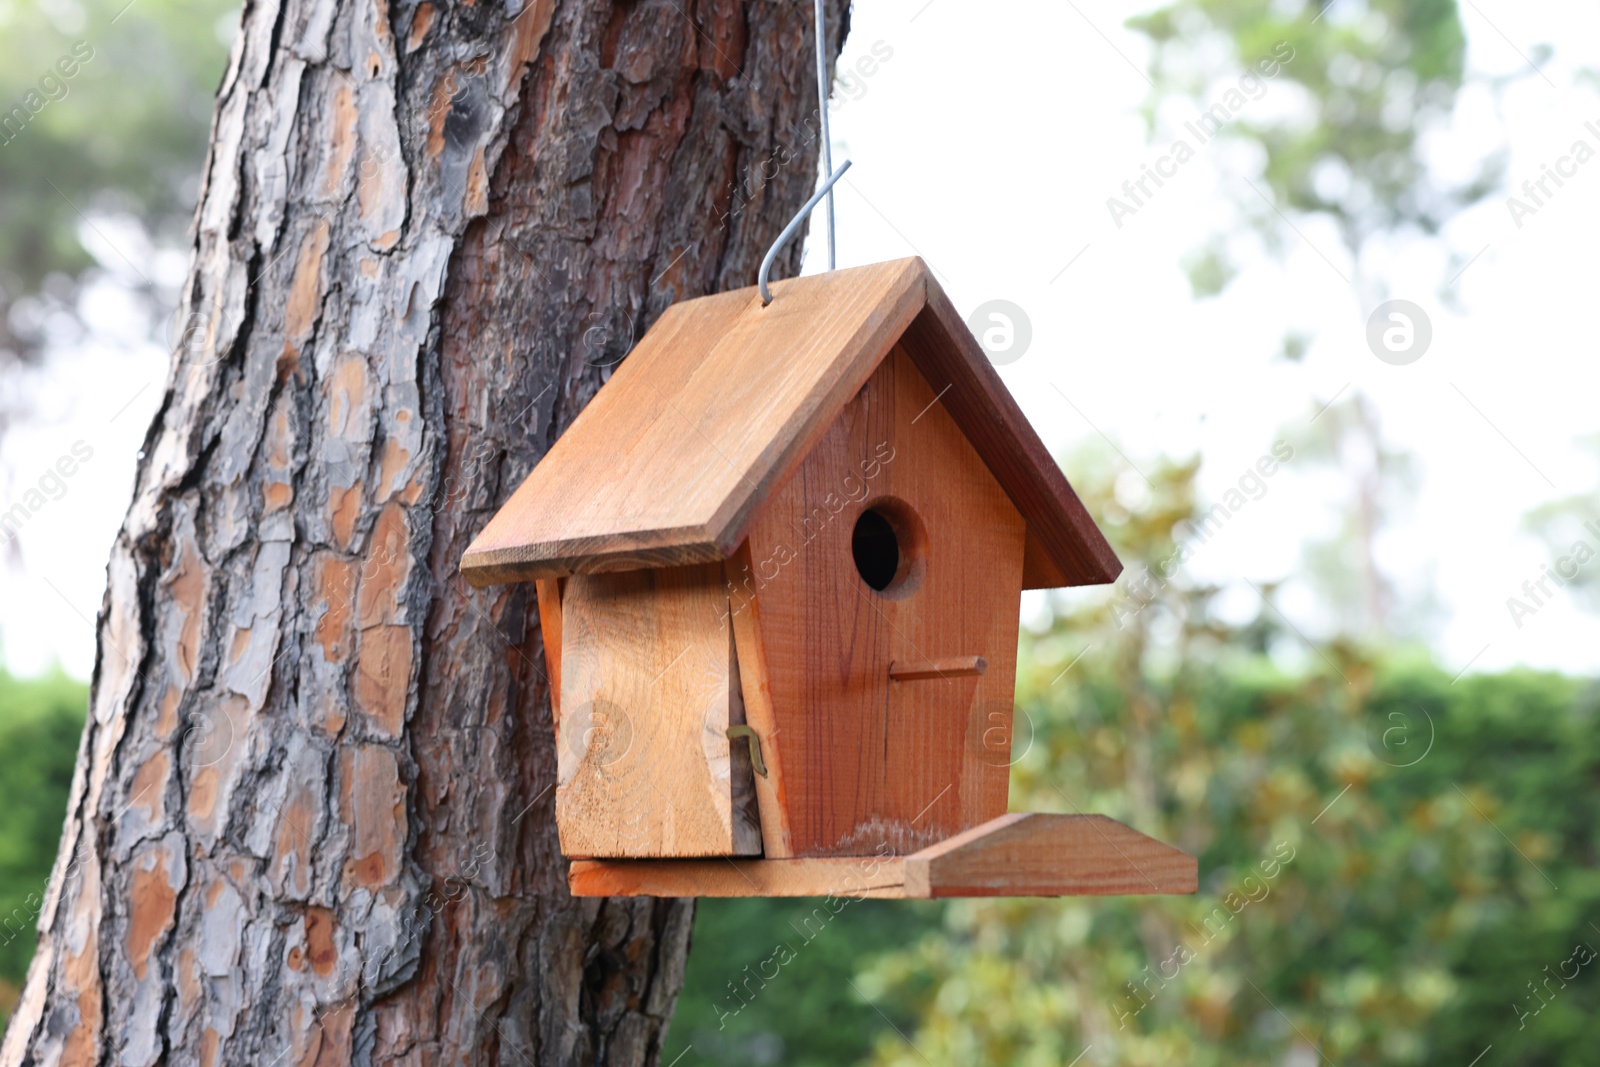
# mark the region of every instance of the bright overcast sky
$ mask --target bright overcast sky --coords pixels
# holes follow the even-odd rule
[[[1600,231],[1600,157],[1589,163],[1519,229],[1498,196],[1454,220],[1440,239],[1381,243],[1363,263],[1392,296],[1416,302],[1432,319],[1433,344],[1418,362],[1398,367],[1377,360],[1364,340],[1369,307],[1346,280],[1351,264],[1332,226],[1308,224],[1286,263],[1250,260],[1221,299],[1194,303],[1179,261],[1210,234],[1232,189],[1261,173],[1256,157],[1215,143],[1185,165],[1139,213],[1114,226],[1105,201],[1155,157],[1137,112],[1147,93],[1145,40],[1121,27],[1135,8],[1096,0],[1068,3],[998,0],[976,9],[957,0],[859,0],[841,71],[872,55],[878,66],[833,113],[835,153],[855,161],[838,194],[840,267],[922,254],[963,314],[994,298],[1020,305],[1032,323],[1031,347],[1000,372],[1047,444],[1060,454],[1107,436],[1140,466],[1157,455],[1204,455],[1203,487],[1215,498],[1271,447],[1281,429],[1358,390],[1378,408],[1388,440],[1417,457],[1420,483],[1410,515],[1379,546],[1384,567],[1410,583],[1430,573],[1446,614],[1434,639],[1449,668],[1498,669],[1517,663],[1600,674],[1600,622],[1561,596],[1516,628],[1505,604],[1550,558],[1521,528],[1525,513],[1548,500],[1597,491],[1600,470],[1580,439],[1600,434],[1600,369],[1592,325],[1598,266],[1585,238]],[[88,675],[106,554],[128,500],[135,453],[159,396],[166,355],[118,334],[127,317],[110,288],[94,307],[102,336],[93,346],[57,358],[35,383],[37,420],[9,430],[0,448],[0,507],[8,506],[79,440],[94,452],[0,561],[0,647],[10,670],[31,674],[58,659],[72,674]],[[1600,98],[1574,75],[1600,58],[1600,14],[1589,5],[1483,2],[1461,5],[1474,77],[1522,75],[1498,99],[1479,84],[1462,93],[1454,128],[1427,147],[1438,173],[1458,180],[1486,152],[1505,147],[1514,187],[1584,139],[1600,150]],[[1304,541],[1332,530],[1325,483],[1290,467],[1192,561],[1195,577],[1235,584],[1234,608],[1248,616],[1248,585],[1294,574]],[[1302,363],[1273,359],[1289,329],[1316,335]],[[1314,603],[1289,601],[1290,614],[1313,632],[1322,620]],[[1558,47],[1539,77],[1526,58],[1546,43]],[[1469,260],[1449,303],[1440,300],[1450,278]],[[806,269],[820,266],[814,241]]]

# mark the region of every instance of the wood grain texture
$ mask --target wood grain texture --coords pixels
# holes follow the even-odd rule
[[[1101,584],[1114,581],[1123,569],[1119,560],[937,282],[930,274],[925,281],[925,306],[907,332],[903,343],[935,390],[945,390],[940,401],[972,443],[1028,522],[1029,543],[1023,581],[1028,589]]]
[[[734,843],[728,853],[736,855],[763,855],[756,790],[757,762],[753,747],[759,749],[759,737],[750,737],[743,695],[740,668],[734,645],[734,635],[726,615],[726,600],[724,596],[719,602],[723,611],[722,628],[727,638],[726,655],[729,668],[729,692],[728,726],[723,732],[729,747],[729,772],[730,808],[734,822]],[[709,577],[714,581],[721,576],[721,568],[712,566]],[[762,762],[761,771],[768,770]]]
[[[474,586],[565,574],[708,562],[731,557],[763,504],[902,334],[907,351],[1028,523],[1023,582],[1028,589],[1110,582],[1122,569],[1109,546],[922,260],[914,258],[778,282],[772,304],[763,308],[753,288],[670,307],[591,404],[470,546],[460,565]]]
[[[1103,815],[1012,813],[924,850],[907,859],[905,877],[908,896],[935,897],[1187,894],[1197,890],[1197,859]]]
[[[911,855],[727,861],[597,861],[572,863],[568,883],[574,896],[795,897],[832,895],[901,899],[973,897],[1051,897],[1104,895],[1190,894],[1197,891],[1197,860],[1103,815],[1011,813]]]
[[[895,681],[916,681],[968,676],[981,676],[987,671],[987,660],[980,656],[958,656],[929,661],[890,661],[888,676]]]
[[[903,855],[1005,812],[1024,529],[1022,519],[902,349],[897,348],[850,403],[799,468],[773,496],[753,527],[728,593],[748,678],[764,679],[759,700],[747,693],[748,712],[769,761],[781,769],[773,788],[761,792],[764,826],[785,822],[787,852],[795,856],[856,855],[887,847]],[[869,587],[857,571],[851,547],[855,524],[870,507],[901,528],[902,576],[881,593]],[[985,676],[958,676],[903,685],[888,681],[891,661],[928,662],[954,655],[981,655],[990,665]],[[767,856],[778,855],[769,834]],[[769,800],[782,814],[769,817]]]
[[[723,561],[743,538],[744,527],[773,484],[802,458],[851,395],[855,393],[922,306],[924,271],[919,260],[901,260],[776,284],[773,304],[763,307],[754,288],[683,303],[668,310],[617,370],[613,378],[475,540],[461,562],[462,573],[477,585],[574,572]]]
[[[537,579],[536,588],[540,628],[543,634],[546,667],[551,701],[552,718],[558,733],[560,728],[561,647],[562,643],[561,579]]]
[[[889,899],[906,899],[904,860],[892,857],[836,858],[695,860],[602,860],[574,861],[569,868],[569,888],[574,896],[729,897],[779,897],[846,896]]]
[[[779,730],[778,721],[773,709],[760,616],[760,607],[750,589],[740,583],[754,571],[746,542],[725,565],[725,579],[746,720],[762,743],[763,758],[769,774],[756,777],[755,785],[764,856],[771,858],[793,857],[783,756],[775,741]]]
[[[562,714],[557,732],[558,779],[555,808],[563,854],[572,857],[759,855],[761,848],[747,744],[737,760],[726,729],[743,723],[721,565],[709,565],[569,577],[562,599]]]
[[[1031,527],[1024,546],[1024,589],[1045,589],[1071,586],[1075,584],[1070,574],[1050,554]]]

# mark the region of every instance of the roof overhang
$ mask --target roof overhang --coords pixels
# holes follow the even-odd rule
[[[714,562],[731,557],[772,490],[794,469],[895,345],[901,343],[1021,514],[1027,526],[1023,586],[1033,588],[1103,584],[1116,579],[1121,563],[922,259],[912,258],[777,282],[772,303],[763,307],[755,287],[683,302],[668,308],[468,549],[460,570],[474,586],[565,575]]]

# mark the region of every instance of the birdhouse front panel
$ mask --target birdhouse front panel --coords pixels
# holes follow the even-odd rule
[[[556,813],[563,854],[586,857],[671,857],[760,855],[761,847],[748,746],[731,742],[727,730],[745,722],[721,564],[571,576],[561,588]]]
[[[766,856],[906,855],[1006,812],[1018,614],[1026,531],[1022,516],[942,405],[904,347],[897,345],[755,518],[746,546],[729,564],[729,590],[749,720],[760,736],[767,775],[757,779]]]

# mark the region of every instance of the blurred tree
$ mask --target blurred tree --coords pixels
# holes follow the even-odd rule
[[[1360,276],[1360,251],[1373,235],[1409,229],[1432,235],[1455,213],[1493,192],[1502,183],[1503,157],[1484,159],[1477,177],[1459,186],[1440,184],[1423,157],[1424,141],[1447,122],[1463,79],[1466,45],[1455,0],[1176,0],[1128,22],[1152,40],[1151,77],[1155,85],[1145,114],[1152,133],[1166,124],[1174,128],[1217,105],[1246,75],[1267,85],[1267,100],[1234,110],[1217,135],[1260,148],[1260,192],[1240,182],[1231,190],[1238,216],[1276,252],[1302,239],[1286,214],[1327,216],[1335,222]],[[1230,245],[1244,238],[1230,221],[1190,264],[1196,296],[1213,295],[1222,289]],[[1293,57],[1283,61],[1282,43]]]
[[[237,0],[98,0],[90,7],[73,0],[0,0],[0,369],[11,360],[35,358],[49,347],[73,344],[88,328],[81,301],[97,281],[134,293],[145,329],[162,334],[188,259],[184,238],[194,210],[214,93],[238,16]]]
[[[1570,591],[1578,604],[1592,611],[1600,611],[1600,490],[1552,501],[1527,515],[1527,526],[1546,546],[1551,559],[1538,578],[1508,602],[1511,617],[1518,621],[1539,610],[1562,590]],[[1600,459],[1600,436],[1586,442],[1591,452]]]
[[[1437,620],[1439,611],[1430,569],[1397,576],[1385,573],[1379,561],[1381,536],[1402,523],[1419,487],[1415,456],[1395,446],[1384,436],[1376,407],[1362,391],[1355,390],[1302,420],[1298,420],[1279,431],[1294,449],[1301,473],[1329,472],[1340,484],[1334,507],[1338,523],[1330,535],[1305,545],[1305,568],[1300,576],[1333,627],[1329,633],[1369,641],[1423,638]]]

